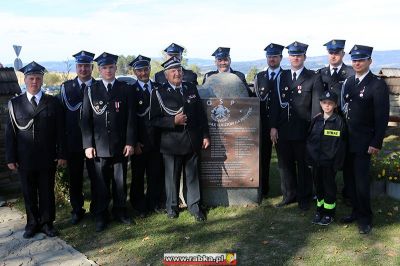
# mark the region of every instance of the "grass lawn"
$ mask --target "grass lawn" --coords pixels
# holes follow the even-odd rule
[[[69,225],[70,206],[58,206],[56,226],[60,231],[60,236],[78,250],[101,265],[161,265],[164,252],[188,252],[217,253],[230,251],[237,252],[238,265],[400,265],[400,214],[398,210],[400,202],[384,197],[373,199],[374,225],[372,232],[368,236],[360,235],[355,224],[345,226],[336,222],[326,228],[311,224],[314,209],[303,214],[294,204],[278,210],[272,206],[280,200],[276,157],[274,157],[271,168],[272,189],[270,198],[264,200],[259,207],[219,207],[209,209],[207,213],[208,220],[204,223],[197,223],[186,210],[180,213],[179,219],[172,220],[161,214],[155,214],[143,219],[135,219],[136,225],[127,226],[112,222],[104,233],[95,233],[94,223],[88,214],[78,226]],[[338,218],[350,212],[349,208],[344,206],[339,199],[337,214]],[[89,210],[89,202],[85,201],[85,208]],[[21,200],[18,207],[23,208]]]

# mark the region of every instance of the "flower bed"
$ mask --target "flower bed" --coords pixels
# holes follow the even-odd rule
[[[370,173],[372,178],[376,180],[385,180],[396,183],[400,183],[400,137],[392,135],[385,138],[383,146],[381,150],[377,156],[372,156],[371,163],[371,169]]]

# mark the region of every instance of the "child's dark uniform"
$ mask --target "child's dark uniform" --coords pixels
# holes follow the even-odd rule
[[[336,193],[337,189],[335,180],[336,172],[342,167],[345,154],[345,125],[344,121],[340,115],[334,112],[326,121],[322,112],[315,117],[314,117],[311,124],[307,141],[307,158],[308,162],[312,167],[312,174],[316,190],[317,200],[317,214],[333,217],[335,213],[336,201]]]

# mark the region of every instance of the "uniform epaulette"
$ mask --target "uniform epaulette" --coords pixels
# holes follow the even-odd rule
[[[315,71],[315,74],[317,74],[321,73],[322,69],[319,69]]]

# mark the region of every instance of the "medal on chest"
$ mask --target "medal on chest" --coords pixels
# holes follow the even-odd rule
[[[302,93],[302,86],[300,85],[298,86],[297,87],[297,93],[300,94]]]
[[[115,101],[115,111],[118,112],[119,112],[120,105],[120,101]]]
[[[359,96],[361,97],[359,98],[363,98],[365,89],[365,86],[360,92]]]

